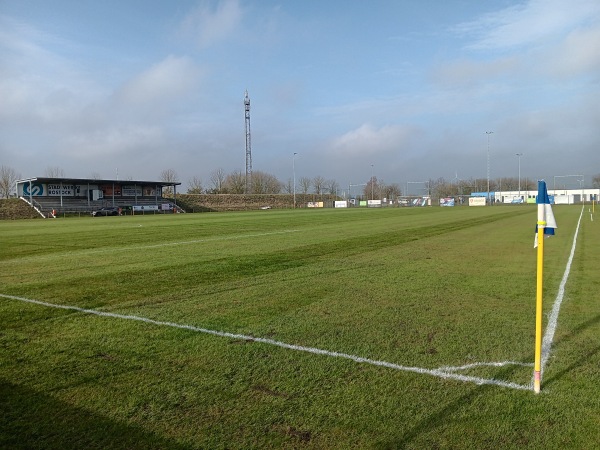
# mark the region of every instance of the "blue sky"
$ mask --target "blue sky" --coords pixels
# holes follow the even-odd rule
[[[185,190],[190,179],[197,176],[209,187],[211,171],[245,171],[244,90],[250,95],[253,168],[276,175],[283,183],[292,177],[292,159],[295,151],[296,177],[335,179],[342,187],[367,181],[372,173],[383,182],[405,185],[408,180],[486,178],[489,130],[490,178],[518,177],[518,153],[522,153],[521,176],[536,179],[570,174],[585,175],[586,185],[600,170],[600,4],[597,0],[398,1],[235,0],[173,1],[0,0],[0,164],[12,167],[24,177],[42,176],[48,167],[61,167],[67,176],[114,178],[118,169],[119,179],[159,179],[162,170],[175,169]]]

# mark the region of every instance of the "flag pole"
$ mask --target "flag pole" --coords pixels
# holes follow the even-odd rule
[[[542,337],[542,316],[543,294],[543,271],[544,249],[544,232],[546,224],[543,215],[543,209],[544,205],[538,204],[538,228],[537,265],[536,314],[536,321],[535,352],[534,375],[534,391],[536,394],[540,392],[541,382],[541,359]]]

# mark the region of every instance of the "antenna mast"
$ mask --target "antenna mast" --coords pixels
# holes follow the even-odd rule
[[[251,143],[250,120],[250,100],[248,95],[248,91],[246,89],[244,101],[245,111],[245,118],[246,156],[246,194],[251,193],[252,185],[252,166]]]

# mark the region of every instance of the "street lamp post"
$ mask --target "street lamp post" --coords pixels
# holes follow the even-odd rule
[[[294,152],[293,155],[293,207],[295,210],[296,204],[296,184],[295,165],[295,158],[297,154],[297,152]]]
[[[521,198],[521,164],[520,162],[523,155],[523,153],[516,153],[516,156],[518,156],[518,184],[519,198]]]
[[[487,195],[488,203],[491,204],[490,199],[490,135],[493,134],[493,131],[486,131],[487,139]]]

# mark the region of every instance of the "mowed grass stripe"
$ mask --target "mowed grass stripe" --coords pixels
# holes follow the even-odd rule
[[[357,237],[336,236],[337,240],[319,238],[320,244],[304,244],[310,237],[281,238],[283,249],[267,252],[273,242],[258,241],[258,253],[219,258],[203,252],[203,259],[198,262],[196,253],[186,259],[186,252],[159,253],[156,260],[147,257],[133,264],[121,256],[114,260],[103,258],[96,265],[76,263],[80,267],[61,267],[55,286],[46,279],[30,283],[24,280],[20,286],[29,290],[60,291],[59,300],[88,307],[149,309],[154,317],[180,320],[192,314],[198,315],[196,323],[219,329],[280,335],[295,342],[320,345],[379,356],[381,342],[386,342],[382,354],[398,361],[398,349],[401,362],[416,360],[428,366],[464,362],[466,357],[480,360],[480,356],[468,351],[476,346],[480,333],[465,336],[460,327],[448,328],[448,317],[459,321],[464,307],[482,314],[481,299],[470,298],[472,305],[466,304],[469,297],[449,286],[441,292],[435,274],[426,272],[437,266],[431,256],[422,256],[420,241],[437,236],[445,242],[449,242],[446,234],[483,225],[495,227],[497,221],[514,217],[514,211],[500,210],[493,215],[455,221],[442,225],[403,229]],[[408,272],[413,291],[393,290],[394,277],[388,283],[381,280],[381,273],[400,269],[395,282],[404,278],[402,267],[381,263],[379,253],[403,252],[408,242],[419,262],[411,261]],[[448,334],[468,340],[460,355],[452,345],[445,348],[438,343],[439,336]],[[504,320],[484,316],[491,326],[498,322],[488,345],[493,345]],[[505,359],[514,357],[514,346],[508,346],[498,358]],[[428,301],[441,295],[445,310],[435,303],[428,307]],[[378,227],[382,229],[380,211],[371,211]],[[388,218],[399,222],[402,216],[386,214]],[[374,332],[368,324],[370,320],[379,323]],[[436,223],[420,215],[422,223]],[[356,229],[363,233],[369,231],[362,226]],[[287,274],[283,280],[279,279],[283,271]]]
[[[32,225],[25,222],[26,236],[19,236],[15,224],[1,225],[0,260],[13,259],[14,270],[0,273],[2,285],[11,295],[216,330],[338,352],[404,366],[432,368],[464,366],[464,375],[524,384],[530,381],[531,367],[475,364],[510,360],[529,365],[533,358],[535,254],[532,247],[535,207],[519,207],[400,210],[311,211],[210,215],[164,218],[147,217],[137,235],[126,237],[127,221],[66,220],[47,233],[48,221]],[[0,431],[0,447],[63,448],[76,444],[88,448],[148,448],[156,445],[173,448],[484,448],[490,444],[511,448],[593,448],[598,438],[597,352],[592,342],[599,329],[592,300],[597,271],[592,270],[598,230],[586,221],[583,227],[574,263],[575,284],[567,283],[566,316],[559,319],[557,351],[548,362],[546,395],[445,380],[414,373],[401,373],[337,358],[325,358],[266,345],[253,345],[241,339],[219,339],[188,331],[47,308],[10,301],[0,301],[0,399],[5,425]],[[252,240],[224,241],[151,251],[107,252],[101,258],[60,256],[61,252],[193,240],[196,227],[204,237],[299,228],[300,232]],[[548,311],[563,271],[580,208],[557,208],[558,235],[547,243]],[[238,257],[248,264],[265,259],[273,270],[197,282],[193,272],[210,274],[212,260],[236,267]],[[478,226],[455,225],[457,229],[412,240],[393,235],[463,221],[480,221]],[[302,263],[279,270],[271,263],[289,249]],[[331,257],[316,246],[344,240],[349,251],[329,246]],[[40,254],[56,254],[56,263],[35,262],[36,246]],[[18,241],[31,242],[26,251],[19,251]],[[372,236],[378,243],[373,246],[359,242]],[[299,251],[304,245],[309,249],[307,261]]]

